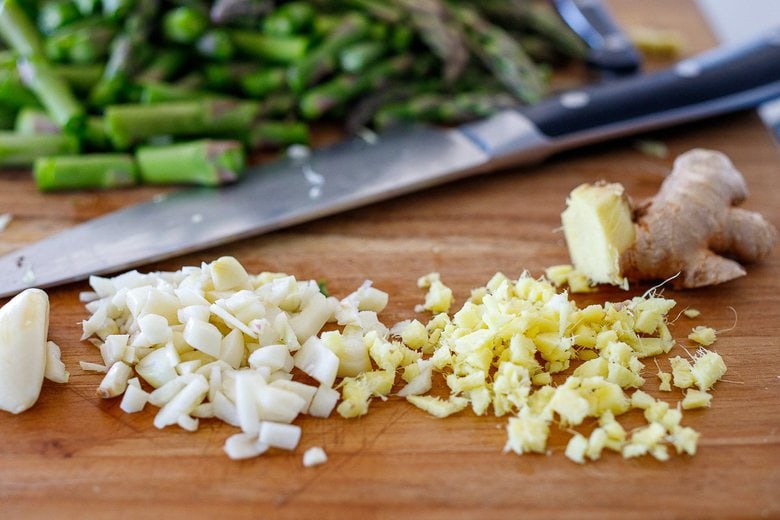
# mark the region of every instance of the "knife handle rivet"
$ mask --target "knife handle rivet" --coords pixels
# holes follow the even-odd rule
[[[621,34],[617,33],[613,33],[608,35],[604,39],[604,48],[605,48],[611,51],[620,51],[626,49],[628,46],[628,42]]]
[[[576,109],[581,108],[589,104],[590,98],[586,92],[580,91],[572,91],[563,94],[560,96],[559,101],[563,107],[570,109]]]
[[[691,78],[699,76],[701,73],[701,66],[698,62],[691,60],[686,60],[678,63],[675,67],[675,71],[678,76],[686,78]]]

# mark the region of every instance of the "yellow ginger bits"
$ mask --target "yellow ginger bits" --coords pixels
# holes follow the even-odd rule
[[[696,326],[688,336],[688,340],[689,339],[703,346],[707,346],[711,345],[715,342],[717,334],[715,330],[710,327],[700,326]]]
[[[721,356],[715,352],[701,348],[696,352],[695,361],[691,369],[691,373],[697,386],[701,391],[705,391],[711,388],[725,373],[727,368]]]
[[[544,453],[549,433],[549,423],[545,418],[533,414],[529,408],[523,408],[517,417],[512,417],[508,420],[507,429],[508,436],[504,451],[506,452],[511,450],[517,454],[521,454],[531,452]]]
[[[678,453],[686,453],[689,455],[695,455],[697,448],[697,444],[700,433],[689,427],[681,427],[671,432],[670,439],[675,448]]]
[[[425,303],[415,309],[418,313],[427,310],[435,313],[448,312],[452,304],[453,300],[452,290],[441,282],[439,273],[431,273],[420,278],[417,283],[420,288],[428,289],[425,299]]]
[[[593,292],[596,290],[591,284],[587,276],[583,273],[575,269],[569,264],[565,264],[548,267],[545,271],[545,277],[553,283],[557,287],[561,287],[568,284],[569,290],[573,293],[584,293]]]
[[[565,451],[565,456],[576,463],[583,464],[585,463],[585,456],[588,450],[589,441],[582,435],[578,433],[572,436],[567,444]]]
[[[634,431],[628,444],[623,447],[623,456],[626,458],[636,457],[650,453],[656,455],[653,451],[664,439],[666,432],[665,428],[659,423],[654,422],[646,426]]]
[[[694,382],[694,377],[692,371],[692,366],[688,360],[679,356],[677,356],[669,359],[672,370],[673,383],[676,387],[684,389],[693,386]]]
[[[411,348],[420,350],[424,348],[428,342],[428,333],[424,324],[417,320],[412,320],[400,331],[400,336],[404,344],[405,344]]]
[[[468,406],[468,399],[456,396],[450,396],[449,400],[444,400],[438,397],[426,395],[409,395],[406,398],[410,403],[433,416],[439,418],[444,418],[448,416],[461,411]]]
[[[402,345],[368,332],[364,338],[367,352],[381,374],[394,374],[398,369],[407,385],[419,378],[424,370],[440,373],[451,393],[448,399],[425,394],[426,389],[404,396],[411,404],[437,417],[446,417],[470,406],[474,415],[508,416],[506,450],[519,454],[545,452],[552,422],[563,428],[585,425],[587,417],[598,418],[598,426],[588,435],[575,431],[565,448],[565,456],[577,463],[598,459],[606,448],[628,457],[648,455],[666,461],[671,444],[679,453],[694,453],[698,434],[681,426],[682,407],[673,408],[640,389],[644,384],[642,359],[668,352],[675,343],[666,320],[676,302],[653,294],[620,302],[578,308],[565,291],[557,292],[555,287],[568,282],[570,291],[575,270],[570,266],[555,266],[547,270],[545,278],[535,279],[525,272],[516,281],[498,272],[483,287],[471,290],[471,297],[450,316],[451,290],[446,292],[437,272],[421,278],[418,285],[430,289],[422,308],[437,313],[426,323],[415,320],[398,324],[392,332],[403,341]],[[662,390],[670,391],[672,382],[681,389],[697,386],[702,393],[723,375],[719,359],[700,351],[693,363],[679,356],[671,359],[672,373],[658,372]],[[345,382],[344,392],[356,395],[343,408],[352,413],[361,413],[375,393],[364,376],[363,381]],[[633,408],[641,410],[648,424],[629,435],[616,418]],[[571,369],[571,374],[561,383],[553,375]],[[385,376],[386,385],[392,385],[393,379]]]
[[[698,309],[692,308],[688,308],[683,311],[683,314],[687,317],[692,319],[697,317],[701,315],[701,313]]]
[[[688,389],[682,402],[682,408],[686,410],[692,409],[709,407],[712,399],[712,395],[704,391],[693,389]]]
[[[659,386],[659,390],[666,392],[671,392],[672,388],[671,389],[672,373],[664,372],[659,369],[657,375],[660,381]]]

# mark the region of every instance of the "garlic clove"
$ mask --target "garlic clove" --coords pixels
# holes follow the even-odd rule
[[[39,397],[46,366],[46,348],[49,320],[49,302],[47,294],[39,289],[27,289],[16,296],[0,309],[0,409],[16,414],[23,412],[33,406]]]

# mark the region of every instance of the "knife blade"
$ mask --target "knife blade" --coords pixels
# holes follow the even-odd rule
[[[780,26],[780,4],[775,0],[746,0],[739,2],[724,2],[720,0],[696,0],[699,7],[719,42],[732,44],[748,40],[756,33]],[[758,107],[758,114],[775,139],[776,143],[780,144],[780,97],[773,100],[765,102]]]
[[[665,71],[635,76],[564,93],[528,108],[506,110],[487,119],[451,129],[413,127],[380,136],[377,140],[356,138],[313,153],[309,158],[285,158],[271,164],[250,169],[241,182],[221,189],[186,189],[162,199],[126,208],[93,220],[6,255],[0,258],[0,296],[10,295],[30,286],[45,287],[84,279],[93,274],[105,274],[292,225],[467,176],[539,161],[554,153],[590,143],[751,107],[780,95],[780,30],[741,45],[716,49],[681,62]]]

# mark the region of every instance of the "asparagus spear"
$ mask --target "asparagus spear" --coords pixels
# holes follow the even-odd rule
[[[113,145],[119,150],[123,150],[145,139],[160,135],[183,136],[199,135],[204,136],[222,135],[239,136],[247,133],[259,111],[260,106],[256,102],[221,99],[201,99],[193,101],[170,102],[147,105],[136,104],[111,106],[106,109],[105,114],[108,135]]]
[[[286,73],[284,69],[280,68],[267,68],[269,69],[260,70],[246,75],[240,79],[240,85],[243,93],[252,98],[262,98],[272,92],[279,90],[284,87],[286,80]]]
[[[306,31],[311,26],[316,14],[313,6],[307,2],[299,1],[293,1],[284,4],[275,9],[265,16],[262,23],[262,29],[264,33],[275,36],[288,36]]]
[[[270,11],[273,5],[273,1],[269,0],[215,0],[210,10],[210,17],[211,21],[217,24],[223,24],[240,21],[247,21],[250,25],[257,21],[261,15]]]
[[[155,0],[138,0],[133,12],[125,21],[122,32],[112,40],[110,55],[104,71],[103,79],[92,89],[90,97],[92,103],[98,106],[104,106],[116,102],[128,85],[130,75],[138,71],[147,60],[150,50],[147,40],[154,17],[157,13],[159,2]]]
[[[183,68],[187,60],[187,55],[182,49],[164,49],[157,51],[145,68],[140,73],[136,75],[135,80],[141,83],[152,82],[159,82],[168,81],[174,78]]]
[[[96,16],[78,21],[65,26],[53,32],[45,41],[45,48],[46,56],[51,60],[57,62],[82,63],[95,63],[104,59],[108,54],[109,45],[117,32],[117,27],[112,23],[107,23],[105,19]]]
[[[196,48],[201,56],[217,61],[226,61],[233,57],[235,49],[229,34],[225,30],[219,29],[213,29],[203,34],[196,42]]]
[[[342,70],[353,73],[362,71],[367,67],[375,62],[387,52],[387,47],[383,42],[377,41],[365,41],[358,42],[342,49],[339,55],[339,63]]]
[[[355,8],[370,14],[374,18],[378,19],[391,24],[396,24],[402,21],[405,15],[404,11],[396,5],[392,3],[383,2],[382,0],[346,0],[348,4]]]
[[[409,53],[392,57],[376,64],[360,74],[343,74],[306,92],[301,99],[299,107],[302,115],[308,119],[315,119],[320,117],[349,100],[372,89],[379,89],[391,79],[401,75],[411,69],[414,63],[414,59]]]
[[[69,0],[49,0],[40,7],[38,12],[37,25],[42,33],[48,34],[80,18],[82,15],[75,3]]]
[[[365,17],[356,13],[350,13],[344,17],[343,21],[335,28],[325,38],[315,49],[293,65],[289,72],[288,81],[292,89],[297,92],[301,92],[335,70],[338,63],[338,54],[342,49],[358,40],[366,37],[370,27]]]
[[[399,0],[399,4],[403,6],[410,15],[411,21],[421,38],[442,61],[444,65],[444,77],[448,82],[452,82],[458,78],[464,70],[469,61],[469,52],[465,37],[462,33],[458,24],[453,21],[449,10],[443,0]]]
[[[185,5],[168,11],[163,18],[163,33],[168,40],[172,42],[184,44],[194,43],[208,28],[208,17],[198,9],[190,6]]]
[[[536,69],[535,65],[518,43],[513,39],[501,28],[490,23],[480,16],[477,10],[464,5],[453,7],[452,12],[465,28],[465,32],[472,49],[500,81],[519,99],[527,103],[534,103],[539,101],[543,96],[545,89],[541,76]]]
[[[374,120],[375,126],[380,129],[386,128],[402,122],[423,121],[450,124],[460,123],[491,115],[502,109],[509,108],[517,105],[516,99],[509,94],[498,92],[464,92],[451,96],[434,93],[425,93],[407,100],[382,107],[376,114]]]
[[[40,105],[35,95],[24,86],[14,64],[13,69],[0,69],[0,98],[4,105],[17,109],[29,106],[36,107]]]
[[[55,122],[66,131],[76,133],[80,132],[85,120],[85,109],[74,96],[69,86],[52,68],[45,59],[38,57],[20,59],[18,66],[19,74],[23,82],[37,97]]]
[[[283,64],[291,64],[297,62],[305,57],[309,44],[309,39],[304,36],[270,36],[250,30],[232,29],[229,33],[232,41],[238,51],[248,56]]]
[[[243,173],[245,162],[244,152],[241,144],[236,141],[201,140],[186,143],[157,147],[143,147],[137,150],[136,156],[141,178],[147,184],[195,184],[209,186],[216,186],[236,181]]]
[[[43,42],[38,32],[30,19],[18,3],[17,0],[0,0],[0,37],[12,48],[22,56],[42,55],[44,52]]]
[[[28,135],[6,132],[0,132],[0,167],[29,167],[39,157],[62,154],[74,154],[79,152],[79,144],[76,138],[67,134],[50,134]]]
[[[87,155],[42,157],[35,160],[33,174],[38,189],[45,191],[52,191],[103,188],[101,189],[129,187],[136,184],[138,175],[136,166],[132,156],[123,154],[89,154]]]
[[[100,80],[103,74],[104,68],[102,64],[94,63],[96,64],[57,64],[52,66],[56,74],[68,83],[74,92],[83,93],[89,92]]]
[[[180,101],[192,101],[207,98],[225,98],[225,96],[207,91],[192,89],[173,84],[157,82],[149,82],[141,85],[140,102],[146,104],[151,104]]]
[[[87,120],[83,133],[82,140],[84,147],[89,151],[105,151],[112,150],[111,142],[108,137],[105,121],[103,117],[99,116],[90,116]]]
[[[563,54],[576,59],[584,59],[587,54],[587,47],[584,43],[558,15],[552,6],[544,2],[530,2],[526,0],[481,0],[479,6],[488,16],[506,26],[513,26],[524,31],[532,31],[541,36]]]
[[[20,110],[17,115],[14,126],[14,131],[19,134],[24,135],[58,134],[61,133],[61,129],[49,116],[45,111],[36,108],[26,107]]]
[[[250,149],[258,150],[265,149],[276,149],[293,144],[308,144],[310,140],[309,129],[305,123],[292,121],[266,121],[258,121],[251,130],[248,139],[248,145]]]

